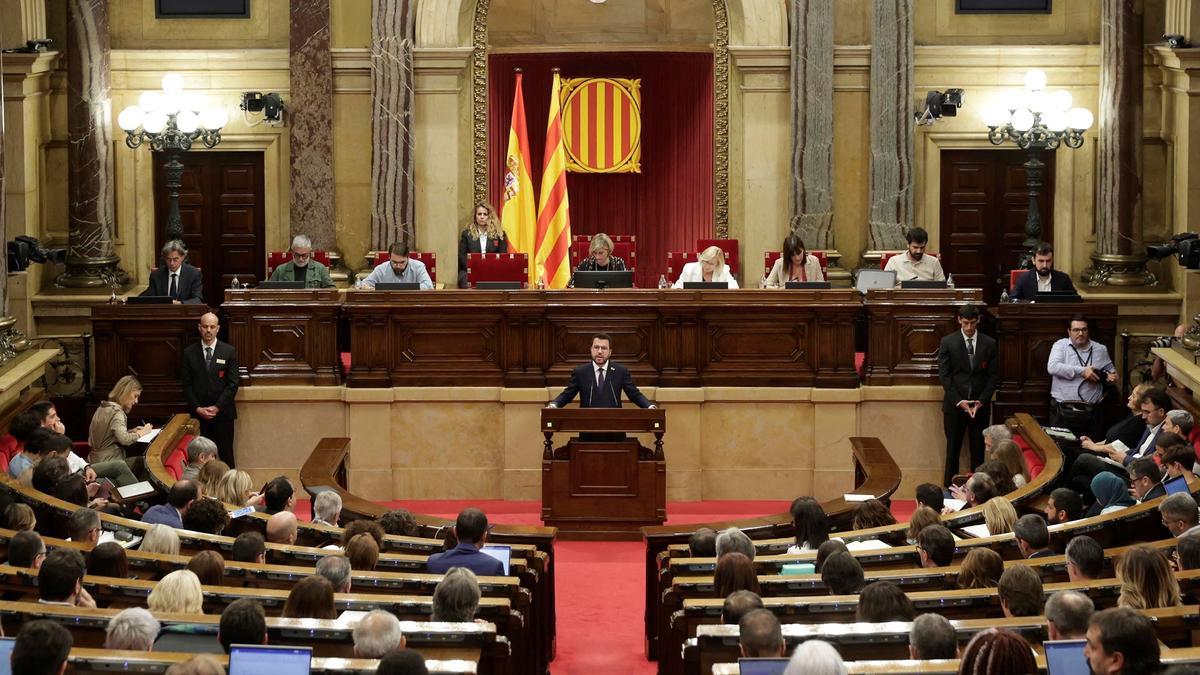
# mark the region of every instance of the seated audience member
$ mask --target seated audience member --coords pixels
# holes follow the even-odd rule
[[[1183,571],[1195,569],[1200,569],[1200,536],[1186,536],[1177,540],[1172,558],[1178,570]],[[10,543],[10,557],[11,557],[12,546]]]
[[[1010,532],[1018,517],[1015,509],[1010,500],[1002,496],[997,496],[987,501],[982,508],[985,524],[990,535],[994,536]]]
[[[148,610],[138,607],[133,607],[122,610],[110,619],[106,631],[106,636],[104,644],[104,649],[142,651],[152,651],[154,643],[160,630],[160,624]]]
[[[821,573],[824,563],[832,554],[839,552],[850,552],[845,543],[838,539],[832,539],[822,544],[818,547],[816,555],[814,559],[814,573]]]
[[[1055,553],[1050,549],[1050,537],[1046,522],[1042,517],[1034,514],[1028,514],[1018,519],[1014,525],[1013,531],[1018,548],[1023,557],[1031,559],[1051,556]]]
[[[39,602],[44,604],[63,605],[90,608],[96,608],[96,603],[82,586],[82,581],[86,571],[83,555],[72,549],[54,549],[47,554],[39,570],[38,577]]]
[[[333,288],[335,284],[332,280],[328,268],[313,257],[312,243],[309,237],[299,233],[293,237],[290,249],[292,259],[277,266],[269,276],[269,281],[303,282],[306,288]]]
[[[393,652],[381,659],[376,671],[376,675],[430,675],[423,656],[414,650],[408,649],[402,649]]]
[[[178,555],[180,548],[180,540],[175,530],[171,527],[159,523],[151,526],[144,536],[138,550],[149,553],[157,553],[171,555]]]
[[[1081,445],[1084,450],[1106,455],[1113,449],[1112,445],[1119,440],[1125,447],[1132,448],[1136,446],[1146,428],[1140,402],[1143,396],[1154,387],[1149,383],[1144,382],[1135,385],[1127,399],[1127,406],[1130,412],[1108,428],[1104,439],[1098,443],[1086,436],[1080,437]]]
[[[338,613],[335,608],[333,587],[327,578],[317,575],[313,575],[300,580],[289,593],[281,617],[286,618],[313,619],[335,619]]]
[[[1115,563],[1116,579],[1121,583],[1117,606],[1140,610],[1182,605],[1179,585],[1171,569],[1167,555],[1161,550],[1143,545],[1130,547]]]
[[[33,509],[28,504],[11,504],[5,511],[5,525],[8,529],[20,532],[21,531],[34,530],[37,522]]]
[[[910,659],[915,660],[948,659],[958,658],[958,647],[956,631],[953,625],[944,617],[935,613],[927,613],[919,616],[913,621],[910,631],[909,650]]]
[[[174,664],[165,671],[164,675],[226,675],[224,667],[212,656],[208,654],[197,654],[184,661]]]
[[[997,460],[993,459],[984,462],[976,468],[976,472],[987,474],[992,480],[995,486],[995,494],[1003,496],[1015,492],[1016,488],[1012,474],[1006,465]]]
[[[779,620],[771,611],[764,609],[756,609],[743,616],[739,623],[739,646],[741,656],[745,658],[757,658],[780,657],[785,654],[786,645],[783,638]]]
[[[363,534],[355,535],[346,545],[344,551],[353,569],[361,571],[373,571],[378,563],[379,553],[379,546],[369,534]],[[502,576],[503,572],[502,568],[496,576]]]
[[[796,647],[784,671],[784,675],[846,675],[847,669],[840,654],[830,643],[820,640],[807,640]]]
[[[588,257],[582,260],[573,272],[568,287],[574,288],[575,284],[574,272],[603,271],[624,271],[628,269],[624,260],[617,256],[612,255],[614,244],[611,238],[606,233],[596,233],[590,238]]]
[[[1039,672],[1032,648],[1025,639],[1010,630],[998,628],[989,628],[975,635],[968,643],[961,655],[958,675],[1024,675]]]
[[[191,504],[183,515],[183,529],[215,535],[220,535],[230,522],[230,517],[228,512],[220,501],[206,497],[195,501]]]
[[[793,281],[825,281],[819,259],[814,255],[808,254],[804,242],[798,234],[792,232],[784,239],[780,257],[776,259],[765,279],[764,288],[785,288],[787,283]]]
[[[967,481],[961,490],[952,487],[952,492],[960,499],[965,502],[967,507],[980,506],[998,494],[995,481],[985,472],[976,471]]]
[[[1161,481],[1162,477],[1160,469],[1152,458],[1143,458],[1132,463],[1129,468],[1131,491],[1138,504],[1166,495],[1165,487]]]
[[[398,618],[389,611],[378,609],[369,612],[356,624],[353,630],[354,658],[380,659],[397,650],[405,647],[406,641]]]
[[[378,522],[360,519],[349,523],[342,529],[341,542],[340,542],[343,547],[355,536],[362,534],[368,534],[379,546],[382,551],[386,534],[384,529]],[[454,545],[458,545],[456,540]],[[454,548],[453,544],[450,548]]]
[[[290,480],[285,476],[278,476],[268,482],[263,492],[265,512],[271,515],[284,511],[293,511],[295,504],[295,490]]]
[[[912,603],[906,595],[896,584],[886,581],[877,581],[865,586],[860,592],[856,620],[862,622],[912,621],[915,617],[915,611]]]
[[[1004,441],[1011,441],[1013,438],[1011,430],[1005,424],[996,424],[985,427],[982,433],[985,452],[984,456],[989,459],[993,457],[994,451],[999,442]]]
[[[222,502],[240,507],[251,505],[260,506],[264,499],[263,495],[254,492],[252,479],[248,473],[234,469],[230,469],[218,479],[212,495]]]
[[[1094,477],[1091,484],[1091,491],[1096,500],[1086,513],[1086,517],[1106,514],[1126,508],[1135,504],[1134,500],[1129,491],[1129,487],[1125,480],[1110,472],[1102,472]]]
[[[852,524],[852,529],[856,530],[890,526],[898,522],[887,507],[878,499],[869,499],[859,504],[854,513]]]
[[[1095,612],[1089,621],[1086,637],[1085,655],[1092,673],[1099,675],[1123,674],[1132,675],[1157,672],[1160,667],[1160,647],[1151,619],[1129,608],[1120,607]]]
[[[284,545],[294,545],[298,534],[298,520],[292,511],[278,511],[269,517],[266,526],[266,538],[269,543]]]
[[[924,506],[929,508],[939,514],[943,512],[945,508],[943,488],[930,483],[925,483],[920,485],[916,489],[916,501],[918,506]],[[985,440],[986,438],[986,429],[985,431]]]
[[[25,479],[31,474],[33,468],[49,455],[51,445],[50,440],[58,435],[51,429],[40,427],[31,432],[25,442],[21,452],[10,458],[8,470],[11,477],[18,480]]]
[[[949,566],[952,562],[955,550],[955,544],[953,536],[949,530],[941,525],[932,525],[923,529],[918,536],[917,549],[921,567],[927,568]]]
[[[992,454],[993,461],[999,462],[1008,470],[1015,487],[1020,488],[1026,485],[1030,479],[1030,471],[1020,446],[1010,439],[998,443],[994,448]]]
[[[1035,616],[1042,614],[1044,600],[1043,586],[1039,574],[1027,565],[1019,564],[1007,568],[1001,576],[997,586],[1000,603],[1006,617]]]
[[[9,540],[7,564],[14,567],[28,568],[36,570],[40,568],[47,554],[46,547],[40,536],[35,531],[20,531]]]
[[[85,508],[75,510],[68,518],[68,535],[72,541],[89,546],[94,546],[98,543],[102,526],[98,512],[92,509]]]
[[[1192,430],[1194,426],[1194,419],[1188,411],[1180,409],[1173,409],[1168,411],[1163,428],[1164,432],[1174,433],[1186,439],[1190,438]]]
[[[393,243],[388,248],[388,260],[376,265],[362,282],[362,288],[375,289],[379,283],[415,283],[420,290],[430,290],[434,289],[434,284],[427,270],[424,262],[410,257],[410,248],[407,244],[399,243]]]
[[[1193,466],[1196,462],[1196,454],[1194,448],[1189,444],[1172,444],[1161,451],[1162,468],[1166,474],[1166,481],[1182,476],[1189,483],[1193,482],[1196,478],[1193,472]],[[1174,433],[1169,436],[1176,436]]]
[[[1139,402],[1144,422],[1144,433],[1134,444],[1123,449],[1109,446],[1107,450],[1101,445],[1098,453],[1104,455],[1113,462],[1104,462],[1098,454],[1083,453],[1073,463],[1067,480],[1069,486],[1083,493],[1090,485],[1091,479],[1098,473],[1105,471],[1116,473],[1123,477],[1127,476],[1127,468],[1135,460],[1144,457],[1150,457],[1154,452],[1158,437],[1163,433],[1162,426],[1167,411],[1173,404],[1164,389],[1156,388],[1145,392]]]
[[[435,588],[432,600],[433,608],[432,621],[457,622],[473,622],[478,607],[481,595],[476,574],[468,568],[456,567],[449,570]]]
[[[718,533],[716,541],[716,554],[718,558],[729,552],[737,552],[741,553],[751,560],[755,559],[755,548],[753,543],[747,535],[739,529],[735,528],[728,528]]]
[[[1059,591],[1052,594],[1045,602],[1044,611],[1047,622],[1047,632],[1049,640],[1085,639],[1089,620],[1095,609],[1093,601],[1085,594],[1075,591]]]
[[[790,510],[795,531],[795,543],[787,550],[788,554],[815,550],[823,543],[829,539],[830,527],[827,516],[820,504],[813,497],[803,496],[795,499],[791,505]]]
[[[1038,292],[1076,292],[1070,275],[1054,269],[1053,264],[1054,248],[1049,242],[1043,242],[1034,246],[1033,269],[1022,273],[1013,283],[1012,294],[1013,300],[1034,301]]]
[[[1196,526],[1199,516],[1195,499],[1189,493],[1177,493],[1168,496],[1159,504],[1158,509],[1161,514],[1163,524],[1175,538],[1184,537],[1200,533],[1200,527]]]
[[[49,457],[36,465],[31,476],[31,484],[34,489],[47,494],[53,494],[58,483],[70,475],[69,466],[65,459],[58,457]]]
[[[84,478],[78,474],[70,474],[60,480],[55,486],[51,494],[57,498],[77,506],[96,509],[119,515],[121,511],[114,505],[110,505],[106,499],[100,498],[93,499],[89,497],[86,484]],[[42,462],[44,464],[51,458]]]
[[[738,289],[738,283],[732,276],[725,262],[724,252],[720,247],[713,245],[698,254],[696,262],[690,262],[685,264],[678,279],[674,284],[674,288],[683,288],[686,282],[726,282],[729,289]]]
[[[125,549],[118,543],[114,541],[98,545],[89,552],[86,557],[86,575],[109,577],[124,579],[129,578],[128,558]]]
[[[904,281],[917,280],[929,280],[942,281],[946,279],[945,275],[938,257],[924,252],[928,243],[928,233],[922,227],[914,227],[906,232],[907,250],[891,257],[885,265],[885,270],[895,272],[897,285]]]
[[[402,536],[417,536],[419,532],[419,527],[411,512],[405,509],[394,509],[385,513],[378,518],[376,522],[385,530],[386,534]]]
[[[257,601],[247,598],[242,598],[230,603],[221,614],[218,632],[218,641],[226,654],[232,644],[267,645],[268,641],[265,614],[262,607]]]
[[[141,520],[148,525],[161,524],[173,528],[182,528],[184,515],[193,502],[200,497],[198,482],[190,480],[178,480],[169,489],[167,503],[153,506],[148,509]]]
[[[42,620],[24,621],[17,634],[10,658],[11,672],[23,675],[60,675],[66,671],[68,656],[73,644],[72,636],[66,628],[54,621]]]
[[[1077,535],[1071,539],[1065,550],[1066,568],[1070,582],[1086,581],[1100,578],[1103,573],[1105,557],[1104,550],[1096,540],[1086,535]]]
[[[201,468],[197,479],[201,486],[201,493],[207,497],[220,501],[217,487],[221,479],[230,469],[226,463],[218,459],[214,459],[205,463]]]
[[[916,545],[919,533],[924,529],[932,525],[941,525],[941,519],[939,513],[928,507],[924,506],[918,506],[913,512],[910,517],[909,524],[906,531],[906,543],[909,545]]]
[[[218,452],[216,444],[211,440],[203,436],[197,436],[187,445],[187,463],[183,470],[181,478],[185,480],[198,480],[200,472],[203,466],[217,457]]]
[[[480,509],[468,508],[459,513],[453,530],[458,542],[452,550],[430,555],[427,566],[430,573],[444,573],[452,567],[464,567],[481,576],[503,576],[504,572],[502,563],[479,550],[486,544],[488,536],[488,521],[486,516]],[[352,559],[352,566],[356,569],[361,569],[354,564]]]
[[[197,553],[190,558],[186,569],[194,573],[202,586],[217,586],[224,585],[224,561],[220,553],[212,550],[205,550]]]
[[[820,572],[822,581],[829,590],[831,595],[848,595],[858,593],[863,587],[865,583],[864,571],[856,558],[846,551],[839,551],[832,554],[825,560]]]
[[[978,547],[970,550],[961,563],[958,578],[958,588],[965,589],[991,588],[996,586],[1004,569],[1003,560],[1000,555],[990,548]]]
[[[238,535],[233,544],[231,551],[231,560],[235,562],[243,562],[264,564],[266,560],[266,551],[265,540],[262,534],[252,531],[248,531]]]
[[[174,571],[164,576],[155,586],[147,598],[147,607],[153,612],[203,614],[203,594],[199,579],[194,572],[185,569]]]
[[[725,599],[722,609],[721,618],[721,624],[738,624],[743,616],[755,609],[763,609],[764,605],[760,596],[752,591],[744,590],[730,593]]]
[[[716,557],[716,531],[710,528],[703,527],[700,528],[690,536],[688,541],[690,557]]]
[[[352,586],[352,568],[348,558],[340,555],[323,556],[316,564],[315,573],[329,580],[335,593],[349,593]]]
[[[716,597],[723,599],[733,592],[740,590],[749,590],[761,595],[761,589],[759,585],[752,560],[738,551],[732,551],[721,555],[718,559],[714,575],[714,586]]]
[[[153,429],[152,425],[146,424],[128,429],[128,414],[137,403],[143,390],[141,383],[134,376],[126,375],[115,383],[106,400],[102,402],[93,416],[89,426],[88,443],[91,449],[87,460],[92,463],[122,460],[129,462],[131,466],[145,466],[141,457],[126,457],[128,447],[136,443],[138,439]]]
[[[342,499],[336,491],[327,490],[318,493],[312,505],[314,515],[313,524],[337,527],[343,505]]]

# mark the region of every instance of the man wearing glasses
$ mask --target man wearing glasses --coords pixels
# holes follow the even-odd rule
[[[1068,336],[1055,342],[1050,353],[1047,368],[1051,378],[1051,400],[1050,425],[1068,428],[1076,433],[1096,438],[1104,436],[1096,431],[1100,422],[1094,408],[1104,399],[1106,383],[1116,384],[1118,379],[1113,362],[1106,347],[1090,339],[1088,321],[1083,315],[1075,315],[1070,321]]]
[[[306,235],[296,235],[292,241],[291,248],[292,260],[276,267],[268,280],[285,282],[298,281],[304,283],[306,288],[328,288],[335,287],[327,267],[312,257],[312,242]]]

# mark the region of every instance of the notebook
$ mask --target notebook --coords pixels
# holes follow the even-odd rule
[[[311,665],[312,647],[245,645],[231,645],[229,655],[229,675],[262,675],[267,672],[273,675],[309,675]]]

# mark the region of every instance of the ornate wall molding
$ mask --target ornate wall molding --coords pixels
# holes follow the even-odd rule
[[[487,163],[488,152],[487,141],[487,79],[488,71],[487,56],[488,36],[487,23],[491,0],[477,0],[472,31],[472,118],[473,140],[473,203],[486,202],[488,194],[487,175],[488,168]]]

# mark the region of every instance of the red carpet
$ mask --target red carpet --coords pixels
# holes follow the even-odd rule
[[[643,650],[643,576],[644,544],[640,542],[574,542],[561,540],[556,543],[557,625],[558,642],[557,656],[552,665],[553,675],[578,675],[602,672],[616,672],[633,675],[648,675],[656,672],[656,664],[646,660]],[[414,512],[452,518],[464,507],[473,506],[483,509],[494,523],[540,525],[540,502],[491,500],[392,501],[385,505],[394,508],[406,508]],[[787,511],[790,501],[729,501],[673,502],[668,504],[669,524],[682,524],[760,516]],[[898,520],[906,520],[915,506],[912,501],[893,500],[892,509]],[[308,514],[308,504],[300,504],[295,511]]]

